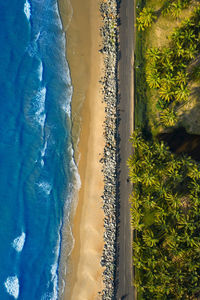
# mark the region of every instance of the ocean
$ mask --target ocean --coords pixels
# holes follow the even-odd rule
[[[8,0],[0,2],[0,144],[0,300],[18,299],[23,300],[56,300],[59,296],[59,268],[63,236],[63,229],[68,219],[72,203],[74,186],[77,177],[71,141],[71,129],[70,106],[73,89],[71,83],[69,68],[65,56],[65,38],[56,0]],[[70,249],[72,241],[65,240],[65,246]]]

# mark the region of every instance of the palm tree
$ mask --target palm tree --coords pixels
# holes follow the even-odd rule
[[[157,17],[156,17],[153,9],[152,8],[148,8],[144,7],[142,11],[139,13],[139,17],[137,17],[138,30],[142,30],[143,31],[147,28],[151,26],[154,20],[156,20]]]
[[[160,75],[158,71],[151,68],[149,68],[149,72],[148,70],[146,80],[150,88],[159,88],[160,86],[160,82],[161,80]]]
[[[174,99],[174,93],[173,86],[170,85],[165,82],[166,81],[162,79],[161,82],[161,88],[159,90],[159,94],[161,98],[167,102],[169,102]]]
[[[142,246],[140,242],[138,241],[133,241],[132,245],[133,249],[133,250],[135,253],[133,254],[137,254],[137,255],[141,252]]]
[[[155,246],[158,242],[158,239],[155,238],[154,235],[153,231],[149,229],[147,229],[143,231],[142,237],[147,246],[151,247]]]
[[[162,124],[166,127],[170,127],[175,125],[177,121],[177,116],[174,110],[169,108],[167,108],[160,113],[160,120]]]
[[[155,184],[156,180],[156,179],[155,175],[150,172],[145,171],[142,175],[142,183],[146,185],[144,186],[151,186]]]
[[[194,179],[190,184],[189,187],[191,191],[192,195],[193,194],[195,195],[193,196],[200,195],[200,182],[199,184],[198,180]],[[193,201],[194,201],[196,197],[192,197]],[[197,198],[196,201],[198,201],[197,203],[199,202]]]
[[[173,32],[171,36],[171,38],[174,43],[175,46],[177,42],[181,43],[182,41],[181,37],[182,33],[182,32],[181,28],[176,28]]]
[[[132,134],[129,141],[131,142],[134,148],[134,149],[138,149],[141,153],[145,151],[146,153],[151,152],[151,150],[148,144],[149,143],[146,143],[142,137],[141,133],[136,129],[135,130]]]
[[[159,142],[161,143],[156,143],[155,146],[155,151],[157,156],[158,154],[159,159],[163,159],[162,160],[166,158],[169,154],[170,153],[169,151],[169,147],[165,145],[163,141]]]
[[[177,40],[174,47],[175,51],[175,52],[178,58],[179,57],[183,57],[185,52],[185,51],[183,47],[183,43],[182,42],[178,40],[178,42]]]
[[[169,14],[170,12],[170,2],[168,1],[166,1],[164,5],[164,7],[162,11],[162,15],[165,16]]]
[[[194,22],[193,18],[188,18],[184,19],[184,21],[182,22],[182,26],[185,28],[190,28],[195,26],[195,22]]]
[[[193,179],[196,180],[196,179],[200,179],[200,171],[198,167],[197,166],[193,166],[189,171],[188,176]]]
[[[179,2],[173,2],[170,7],[170,13],[171,13],[173,17],[178,18],[181,12],[182,8],[181,3]]]
[[[166,47],[162,49],[161,62],[162,66],[164,67],[164,71],[166,74],[166,70],[170,72],[174,70],[174,63],[173,56],[174,54],[172,49],[167,47]]]
[[[186,84],[185,86],[182,82],[182,84],[180,84],[180,86],[176,88],[175,93],[175,97],[176,101],[180,102],[185,101],[187,100],[190,94],[190,90],[188,88]]]
[[[175,79],[172,73],[170,72],[171,73],[166,73],[164,77],[162,79],[162,85],[167,85],[171,87],[172,89],[175,83]]]
[[[188,80],[188,73],[184,70],[180,70],[182,71],[178,71],[175,77],[175,80],[180,86],[181,84],[186,85],[186,84]]]
[[[175,169],[180,170],[182,163],[181,159],[179,157],[173,156],[169,161],[167,165],[167,169],[169,170],[173,170]]]
[[[153,48],[148,48],[146,52],[146,56],[147,60],[151,63],[157,61],[159,58],[160,60],[161,54],[161,53],[160,49],[156,47],[151,47]]]
[[[184,57],[188,60],[194,59],[198,52],[197,49],[197,44],[195,44],[191,43],[184,51]]]
[[[172,228],[171,230],[170,228],[168,235],[167,234],[166,238],[164,242],[166,248],[166,246],[171,249],[176,249],[179,242],[179,238],[178,234],[174,228]]]
[[[186,49],[188,45],[189,46],[190,43],[193,43],[196,37],[193,29],[187,28],[189,29],[183,30],[182,31],[180,35],[180,39],[183,41],[183,45],[185,46]]]

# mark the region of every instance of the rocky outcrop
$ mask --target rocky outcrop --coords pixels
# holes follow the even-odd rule
[[[106,104],[105,108],[106,116],[104,124],[104,131],[105,141],[104,154],[101,160],[103,166],[102,171],[104,175],[104,192],[102,196],[103,200],[103,208],[105,216],[104,223],[105,230],[104,237],[105,242],[101,261],[101,265],[105,267],[103,274],[104,278],[104,289],[101,293],[103,300],[115,299],[116,285],[115,279],[116,275],[117,249],[117,226],[118,204],[118,162],[119,164],[118,154],[118,74],[117,67],[118,69],[118,0],[103,0],[100,5],[100,10],[103,21],[103,25],[101,29],[102,43],[102,49],[100,50],[104,56],[104,60],[105,74],[101,81],[105,104]]]

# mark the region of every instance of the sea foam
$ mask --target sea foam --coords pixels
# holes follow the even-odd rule
[[[60,251],[60,241],[61,243],[60,233],[59,236],[57,243],[55,254],[56,254],[55,261],[51,268],[51,271],[52,279],[51,279],[53,283],[53,293],[51,299],[52,300],[57,300],[58,298],[58,273],[57,275],[58,269],[58,263]],[[61,229],[61,224],[60,226],[59,233]]]
[[[41,151],[41,157],[44,157],[46,152],[47,146],[47,141],[45,141],[43,149]]]
[[[11,276],[9,277],[8,277],[4,284],[8,293],[9,294],[15,298],[16,299],[18,298],[19,294],[19,281],[17,276]]]
[[[43,77],[43,64],[41,60],[38,68],[38,70],[39,80],[42,81]]]
[[[27,1],[29,0],[26,0],[25,4],[24,5],[24,12],[28,20],[30,20],[31,12],[31,6],[29,2]]]
[[[53,284],[53,291],[50,293],[45,293],[41,299],[42,300],[58,300],[59,295],[58,286],[58,267],[59,259],[61,244],[61,238],[60,234],[62,225],[62,222],[59,227],[59,233],[56,247],[54,251],[55,255],[55,259],[53,264],[51,267],[51,281]]]
[[[51,193],[52,187],[48,182],[41,182],[37,184],[38,186],[39,187],[40,187],[45,194],[48,195]]]
[[[45,108],[46,92],[46,88],[44,87],[40,89],[36,95],[36,97],[34,99],[34,103],[36,111],[35,113],[36,119],[41,126],[44,127],[45,119],[46,119]]]
[[[43,159],[45,155],[47,147],[47,142],[46,140],[43,148],[41,151],[41,165],[43,168],[44,164],[44,159]]]
[[[25,240],[26,235],[25,234],[23,231],[22,234],[16,238],[14,240],[12,244],[13,248],[18,252],[21,252],[24,246]]]

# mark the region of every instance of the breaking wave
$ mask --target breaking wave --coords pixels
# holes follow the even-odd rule
[[[45,112],[45,108],[46,92],[46,88],[44,87],[40,89],[36,95],[36,96],[33,100],[34,105],[35,109],[35,115],[36,119],[43,129],[45,122],[46,116]]]
[[[26,235],[25,234],[23,231],[22,234],[16,238],[14,240],[12,244],[13,248],[18,252],[21,252],[24,246],[25,240]]]
[[[6,288],[8,294],[9,294],[15,298],[16,299],[18,298],[19,294],[19,281],[17,276],[10,276],[12,277],[8,277],[4,284]]]
[[[47,182],[41,182],[37,184],[40,189],[47,195],[50,195],[52,188],[51,184],[50,184]]]
[[[29,2],[27,1],[29,0],[26,0],[25,4],[24,5],[24,12],[29,22],[31,15],[31,6]]]
[[[43,77],[43,64],[41,60],[38,68],[38,70],[39,80],[42,81]]]

